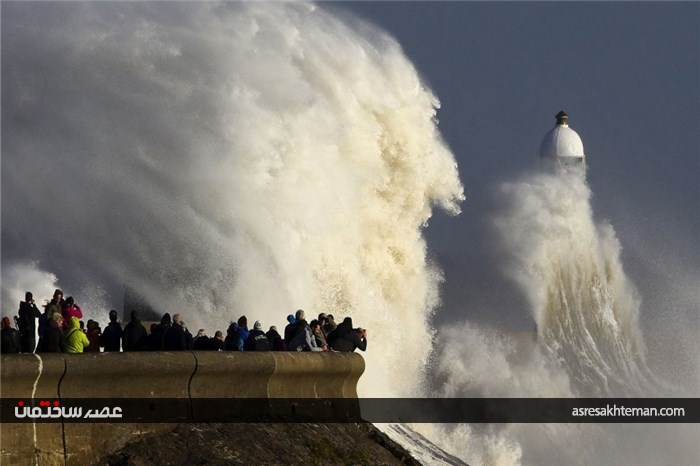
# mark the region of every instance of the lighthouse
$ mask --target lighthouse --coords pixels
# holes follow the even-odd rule
[[[585,158],[582,140],[576,132],[569,127],[569,117],[564,111],[560,111],[556,116],[556,124],[554,128],[546,134],[542,142],[540,152],[540,159],[545,163],[553,166],[558,170],[568,171],[576,166],[585,169]]]

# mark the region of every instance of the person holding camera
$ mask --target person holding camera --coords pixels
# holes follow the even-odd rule
[[[346,317],[341,324],[339,324],[335,330],[328,335],[328,343],[332,350],[340,352],[354,352],[356,348],[366,352],[367,344],[367,333],[366,329],[360,328],[353,328],[352,320],[350,317]]]
[[[18,324],[21,340],[21,353],[34,353],[36,346],[36,319],[41,317],[41,313],[37,307],[31,292],[26,292],[25,297],[25,301],[20,302],[18,314],[19,316]]]

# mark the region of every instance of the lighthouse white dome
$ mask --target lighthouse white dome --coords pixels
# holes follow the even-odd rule
[[[582,167],[585,174],[585,158],[582,141],[578,134],[568,126],[569,116],[561,110],[556,116],[556,126],[550,132],[546,134],[541,144],[540,155],[541,160],[547,164],[551,164],[559,170],[570,171],[575,167]]]
[[[582,140],[577,133],[565,124],[560,124],[546,134],[541,144],[540,155],[543,158],[567,157],[584,158],[584,152]]]

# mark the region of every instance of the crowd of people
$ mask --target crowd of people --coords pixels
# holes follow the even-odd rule
[[[367,330],[360,328],[354,328],[351,317],[346,317],[340,324],[336,324],[333,315],[319,314],[318,318],[307,322],[305,312],[301,309],[287,316],[287,323],[282,335],[273,324],[265,333],[259,320],[249,330],[246,316],[242,316],[235,322],[231,322],[226,332],[218,331],[210,338],[204,329],[200,329],[194,337],[184,323],[181,314],[163,314],[160,323],[152,323],[148,332],[140,320],[138,311],[132,310],[129,322],[124,326],[118,321],[118,313],[114,310],[109,311],[109,322],[102,331],[98,322],[91,319],[84,323],[82,310],[71,296],[63,300],[63,291],[56,289],[52,298],[44,307],[44,313],[37,307],[31,292],[26,293],[25,300],[20,302],[14,328],[9,317],[3,317],[2,322],[0,353],[65,353],[139,351],[176,351],[195,350],[218,351],[321,351],[354,352],[356,348],[365,351],[367,347]],[[37,322],[39,338],[36,342]]]

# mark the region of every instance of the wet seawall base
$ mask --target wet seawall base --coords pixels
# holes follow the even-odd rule
[[[188,352],[171,352],[17,355],[3,355],[1,367],[2,413],[0,462],[15,465],[74,465],[90,464],[136,440],[203,421],[210,422],[271,421],[279,417],[280,422],[290,422],[289,413],[312,420],[340,418],[360,413],[347,413],[357,398],[356,385],[364,369],[364,360],[358,354],[262,352]],[[227,405],[238,407],[234,412],[226,412]]]

